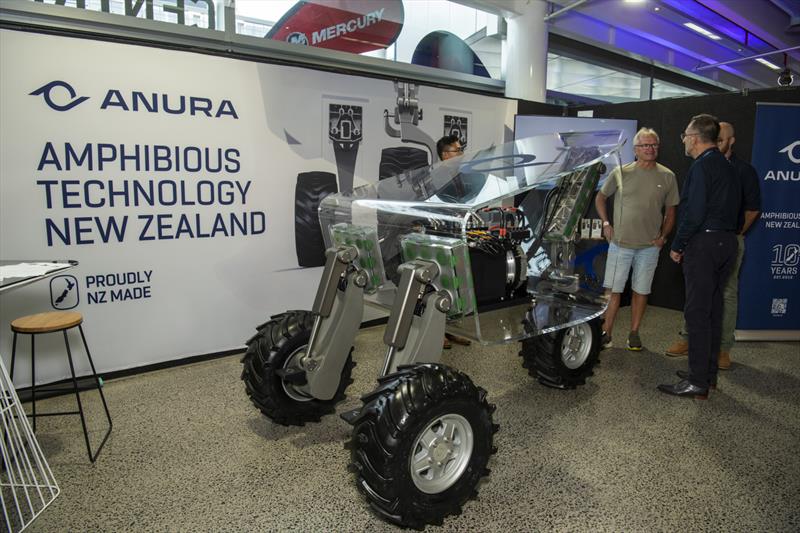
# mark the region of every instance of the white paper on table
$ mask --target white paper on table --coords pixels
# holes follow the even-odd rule
[[[44,275],[55,270],[62,269],[69,265],[62,263],[57,263],[43,262],[29,263],[24,262],[20,263],[0,266],[0,282],[6,278],[17,278],[39,276]]]

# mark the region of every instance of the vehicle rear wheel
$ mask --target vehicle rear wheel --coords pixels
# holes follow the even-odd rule
[[[386,520],[404,527],[421,528],[428,524],[441,524],[445,517],[460,513],[465,502],[477,494],[475,489],[480,479],[490,472],[486,467],[490,456],[496,452],[492,437],[499,427],[492,423],[492,413],[495,407],[486,401],[486,391],[474,385],[467,375],[440,364],[422,364],[402,367],[396,372],[380,379],[377,390],[362,397],[363,407],[355,417],[349,420],[355,426],[349,446],[351,450],[351,467],[357,476],[357,486],[380,516]]]
[[[523,367],[528,369],[530,375],[537,378],[543,385],[563,389],[570,389],[585,384],[586,378],[593,374],[593,369],[598,360],[602,333],[599,318],[570,327],[523,340],[520,354],[523,359]]]
[[[352,383],[351,372],[354,365],[352,361],[352,347],[342,370],[338,390],[331,400],[321,400],[308,396],[291,376],[300,372],[299,359],[306,352],[315,315],[307,311],[291,311],[274,316],[259,328],[259,332],[247,342],[248,349],[242,359],[243,369],[241,377],[245,384],[246,392],[255,406],[266,416],[278,424],[303,426],[306,422],[319,421],[321,416],[333,412],[335,405],[345,397],[345,389]]]

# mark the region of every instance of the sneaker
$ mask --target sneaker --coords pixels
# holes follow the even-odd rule
[[[730,352],[720,351],[718,357],[718,368],[722,370],[726,370],[730,369],[731,365]]]
[[[665,352],[667,356],[675,357],[679,357],[688,356],[688,352],[689,348],[688,341],[682,339],[675,342],[667,348]]]
[[[632,331],[629,334],[627,342],[627,349],[631,351],[641,351],[643,348],[638,332]]]
[[[601,349],[606,349],[611,348],[613,347],[612,338],[608,333],[604,332],[602,333],[601,342]]]

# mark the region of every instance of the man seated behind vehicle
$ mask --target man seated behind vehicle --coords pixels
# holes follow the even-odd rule
[[[454,135],[448,135],[441,138],[437,143],[437,152],[440,160],[444,161],[458,156],[463,155],[464,151],[458,137]],[[469,340],[449,333],[445,333],[444,348],[448,349],[452,347],[451,342],[458,344],[467,346],[471,344]],[[445,196],[440,192],[439,196]]]
[[[475,201],[480,194],[487,182],[487,176],[480,172],[463,172],[459,169],[458,173],[454,176],[450,182],[436,193],[436,199],[449,203],[467,203]],[[463,155],[464,150],[458,137],[454,135],[448,135],[441,138],[437,143],[437,152],[441,161],[446,161]]]

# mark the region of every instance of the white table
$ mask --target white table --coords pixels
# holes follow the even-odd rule
[[[24,530],[58,495],[60,490],[32,429],[1,357],[0,358],[0,458],[2,465],[0,472],[0,498],[6,531],[12,533]],[[0,292],[16,289],[59,273],[77,266],[77,261],[0,261]]]
[[[47,278],[74,267],[78,265],[78,261],[68,260],[42,261],[37,260],[0,260],[0,292],[19,288],[34,282]]]

